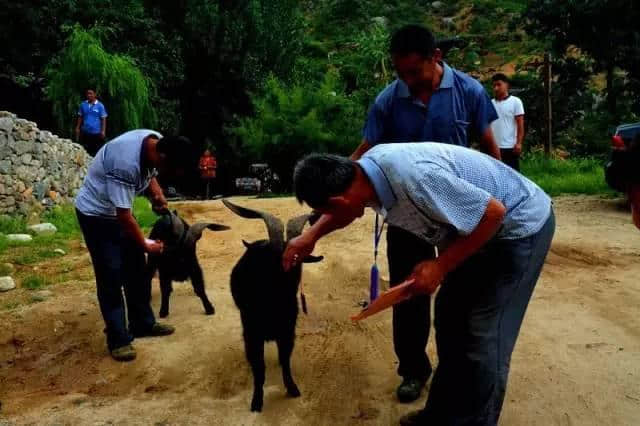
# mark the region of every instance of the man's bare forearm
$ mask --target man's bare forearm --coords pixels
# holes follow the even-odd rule
[[[371,147],[371,146],[368,142],[368,141],[363,139],[359,146],[356,149],[352,154],[350,158],[351,160],[356,161],[360,159]]]
[[[501,156],[500,151],[496,143],[490,126],[488,126],[482,136],[482,142],[483,150],[486,154],[491,156],[498,160],[501,160]]]
[[[485,213],[477,226],[473,232],[466,236],[461,236],[455,239],[453,243],[446,248],[438,258],[437,261],[442,267],[445,274],[449,273],[456,268],[465,260],[488,242],[496,233],[502,224],[506,211],[505,206],[497,200],[492,198],[489,202]]]
[[[125,234],[131,238],[137,243],[140,248],[146,249],[145,237],[144,236],[130,209],[123,209],[117,208],[117,218],[124,230]]]

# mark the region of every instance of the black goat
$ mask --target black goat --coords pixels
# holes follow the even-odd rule
[[[263,404],[263,387],[265,379],[264,342],[276,340],[284,384],[289,395],[293,397],[300,397],[300,392],[291,374],[290,359],[294,346],[296,321],[298,314],[297,294],[303,268],[299,263],[286,273],[282,266],[282,257],[285,246],[283,223],[277,218],[267,213],[244,208],[223,200],[226,206],[241,217],[253,219],[263,219],[267,227],[269,239],[256,241],[251,243],[243,242],[247,249],[233,269],[231,276],[231,292],[236,305],[240,311],[246,355],[251,366],[254,380],[254,390],[251,405],[251,411],[261,411]],[[290,219],[287,225],[287,239],[300,235],[306,222],[311,219],[310,214]],[[323,257],[310,256],[302,261],[306,263],[319,262]]]
[[[215,314],[215,309],[206,295],[202,270],[197,259],[196,244],[205,228],[215,231],[228,230],[227,226],[211,223],[199,222],[191,226],[174,212],[166,213],[156,221],[150,234],[150,240],[161,240],[164,244],[164,251],[160,254],[148,254],[147,277],[149,284],[158,269],[162,301],[159,316],[163,318],[169,315],[169,298],[172,291],[172,281],[185,281],[190,278],[195,293],[201,300],[207,315]]]

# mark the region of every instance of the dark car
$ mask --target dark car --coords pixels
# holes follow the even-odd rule
[[[624,180],[619,171],[619,167],[614,167],[614,163],[619,165],[631,161],[626,150],[635,138],[640,138],[640,122],[636,123],[618,125],[612,136],[612,146],[611,159],[605,164],[605,179],[608,185],[613,189],[617,191],[622,191],[622,184]]]
[[[619,125],[616,129],[612,137],[612,143],[614,147],[623,148],[628,147],[631,142],[640,131],[640,122],[636,123]]]

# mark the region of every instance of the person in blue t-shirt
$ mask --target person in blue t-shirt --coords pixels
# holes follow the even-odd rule
[[[469,133],[480,135],[482,150],[496,159],[500,159],[500,152],[494,139],[490,125],[498,116],[488,94],[477,80],[451,67],[442,60],[442,55],[431,32],[423,26],[409,25],[398,30],[391,39],[390,52],[398,78],[381,91],[370,109],[363,131],[363,139],[351,157],[355,161],[372,147],[384,143],[430,141],[469,147]],[[393,308],[393,335],[395,351],[399,361],[398,373],[403,379],[397,390],[397,397],[402,402],[416,401],[433,370],[426,353],[430,325],[430,295],[422,295]],[[392,287],[402,283],[420,261],[435,257],[435,245],[419,239],[399,227],[390,224],[387,233],[387,253]],[[334,218],[324,215],[302,235],[290,242],[284,256],[285,265],[290,264],[295,254],[302,258],[316,242],[316,236],[327,232],[339,225]]]
[[[89,88],[86,92],[86,100],[81,103],[78,109],[76,127],[75,131],[76,135],[76,141],[80,143],[91,156],[95,156],[97,152],[104,143],[106,136],[106,126],[107,112],[103,104],[97,99],[95,89]]]
[[[138,129],[124,133],[102,146],[89,166],[83,183],[75,199],[76,213],[85,242],[90,254],[95,274],[98,299],[105,324],[107,345],[113,358],[119,361],[129,361],[137,356],[131,343],[135,337],[170,335],[175,330],[171,326],[156,322],[150,305],[151,289],[150,282],[145,275],[145,253],[162,253],[163,242],[146,240],[133,214],[133,206],[136,195],[144,193],[148,196],[156,213],[167,212],[167,201],[155,176],[166,178],[179,177],[194,166],[196,161],[195,152],[189,138],[170,136],[164,137],[158,132],[146,129]]]

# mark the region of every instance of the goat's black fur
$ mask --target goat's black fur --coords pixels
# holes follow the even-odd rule
[[[248,218],[263,218],[267,226],[270,238],[249,243],[243,241],[246,251],[232,270],[231,279],[231,290],[234,301],[240,312],[242,324],[246,355],[252,370],[254,381],[254,391],[251,404],[251,411],[261,411],[263,404],[263,387],[265,379],[264,346],[265,341],[275,341],[278,347],[279,357],[284,383],[288,394],[293,397],[300,397],[300,392],[291,374],[290,359],[294,346],[296,324],[298,313],[297,294],[302,272],[301,264],[296,265],[286,273],[282,266],[282,256],[284,248],[284,239],[282,222],[269,214],[255,211],[237,206],[223,199],[225,205],[240,216]],[[287,226],[287,238],[290,239],[300,234],[304,224],[311,218],[307,215],[290,220]],[[304,262],[318,262],[323,258],[309,256]]]
[[[158,219],[154,225],[150,234],[150,240],[161,240],[164,244],[164,251],[160,254],[148,254],[147,277],[150,282],[158,269],[161,292],[161,307],[159,315],[163,318],[169,315],[169,301],[173,281],[185,281],[190,278],[195,293],[201,300],[207,315],[215,314],[215,309],[206,294],[202,270],[199,264],[196,252],[196,244],[205,229],[217,231],[230,229],[226,226],[210,223],[197,223],[191,226],[174,212],[169,212]]]

